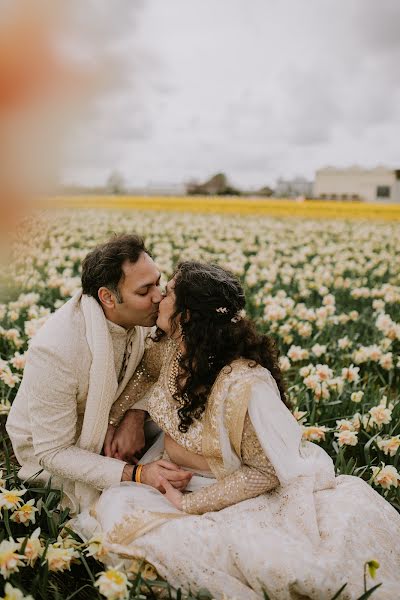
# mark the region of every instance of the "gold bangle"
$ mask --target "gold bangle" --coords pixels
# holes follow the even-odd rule
[[[143,468],[143,464],[139,464],[137,467],[137,468],[135,476],[135,482],[139,484],[141,484],[141,472]]]

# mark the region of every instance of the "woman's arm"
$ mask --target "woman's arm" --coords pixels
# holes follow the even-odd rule
[[[276,475],[273,467],[265,455],[256,434],[248,413],[247,412],[245,420],[241,445],[241,452],[242,466],[236,471],[212,485],[203,488],[195,492],[183,495],[181,509],[190,514],[202,514],[206,512],[217,511],[244,500],[255,497],[279,486],[279,480]]]

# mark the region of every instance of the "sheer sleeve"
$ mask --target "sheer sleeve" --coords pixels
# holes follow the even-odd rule
[[[202,514],[206,512],[217,511],[239,502],[259,495],[279,486],[279,481],[272,465],[265,455],[256,434],[250,418],[247,412],[245,419],[242,439],[241,443],[242,466],[234,472],[212,485],[202,488],[196,492],[185,494],[183,498],[183,510],[188,513],[195,514]]]
[[[160,373],[166,346],[165,341],[156,342],[150,337],[146,339],[144,355],[134,374],[119,397],[112,406],[109,417],[109,425],[118,426],[126,411],[132,408],[146,410],[145,396],[154,383],[157,381]]]

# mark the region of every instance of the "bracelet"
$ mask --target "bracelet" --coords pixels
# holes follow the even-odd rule
[[[138,463],[140,464],[136,465],[135,482],[139,484],[141,484],[141,473],[143,468],[143,464]]]
[[[131,480],[134,482],[136,481],[136,474],[138,466],[138,465],[137,463],[134,467],[132,474]]]

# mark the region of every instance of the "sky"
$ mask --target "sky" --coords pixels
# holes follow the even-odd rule
[[[65,181],[91,185],[102,185],[113,170],[119,171],[130,187],[161,186],[194,180],[203,181],[217,172],[225,172],[233,185],[250,189],[275,184],[277,179],[302,176],[313,180],[316,169],[327,166],[400,167],[399,141],[400,137],[400,2],[395,0],[169,0],[86,0],[83,16],[118,63],[117,74],[108,90],[98,97],[87,118],[73,134],[64,171]]]

